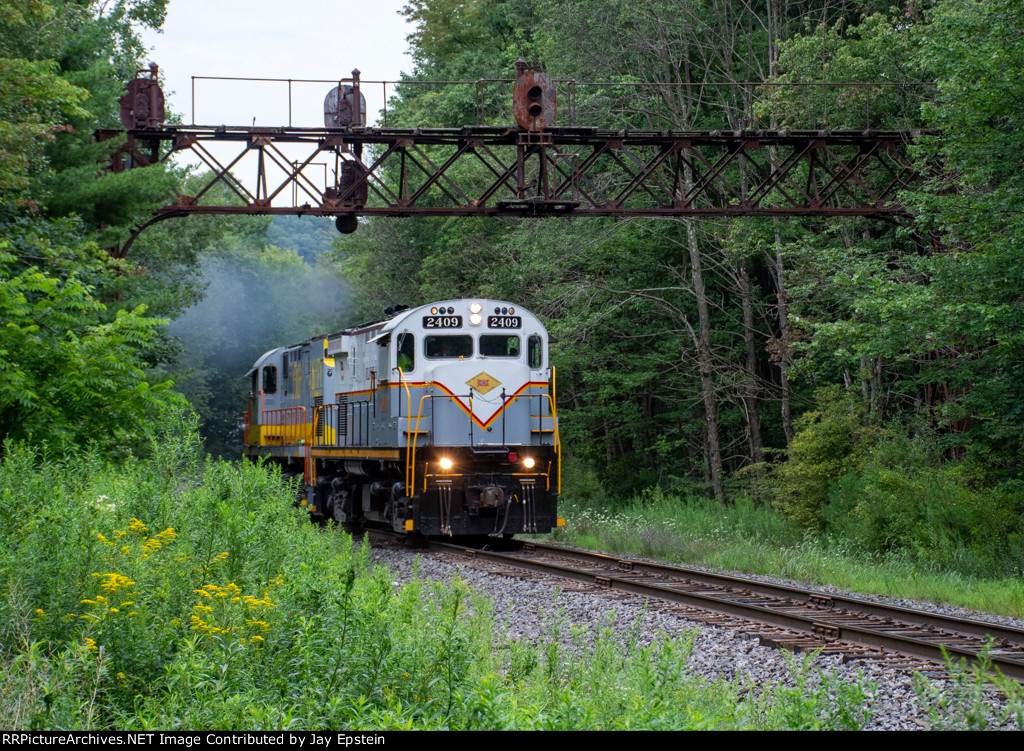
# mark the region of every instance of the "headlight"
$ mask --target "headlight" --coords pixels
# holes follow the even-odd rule
[[[528,469],[532,469],[535,465],[535,460],[529,457],[523,458],[523,463],[524,467]]]
[[[470,317],[470,321],[471,325],[475,326],[479,325],[482,321],[482,316],[478,313],[473,313]]]
[[[440,459],[439,464],[442,469],[446,471],[451,469],[453,466],[453,462],[449,457],[444,457]]]
[[[476,314],[480,313],[482,309],[482,305],[478,302],[474,302],[469,305],[469,309],[471,313]]]

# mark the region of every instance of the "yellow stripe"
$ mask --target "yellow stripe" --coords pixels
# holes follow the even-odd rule
[[[345,458],[368,459],[387,459],[396,460],[400,458],[400,449],[334,449],[317,447],[312,450],[312,456],[319,458]]]

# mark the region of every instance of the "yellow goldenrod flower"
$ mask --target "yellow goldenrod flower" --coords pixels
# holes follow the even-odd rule
[[[129,523],[129,530],[135,532],[147,532],[149,531],[145,524],[138,519],[133,517]]]
[[[135,584],[135,582],[127,577],[117,573],[102,574],[104,580],[101,584],[102,589],[109,592],[115,592],[118,590]],[[101,574],[94,574],[95,577]]]
[[[37,609],[36,608],[35,613],[39,618],[45,617],[45,611],[41,609]]]

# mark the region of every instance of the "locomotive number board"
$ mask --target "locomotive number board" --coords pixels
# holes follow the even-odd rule
[[[522,320],[520,316],[494,315],[488,317],[488,328],[518,329],[522,327]]]
[[[463,324],[463,320],[462,316],[448,315],[450,316],[424,316],[422,320],[423,329],[448,329],[461,328]]]

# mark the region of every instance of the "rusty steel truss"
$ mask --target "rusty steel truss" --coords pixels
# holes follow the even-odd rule
[[[198,189],[161,208],[120,251],[125,254],[135,237],[154,221],[186,215],[292,214],[336,217],[339,231],[354,232],[359,216],[559,216],[603,217],[858,216],[892,217],[906,215],[899,192],[916,187],[920,180],[905,150],[917,133],[908,131],[852,130],[610,130],[586,127],[551,127],[556,115],[555,81],[519,60],[513,98],[516,124],[507,126],[478,125],[455,128],[408,128],[366,127],[358,72],[340,81],[325,102],[325,127],[244,127],[165,124],[156,68],[132,83],[121,103],[127,140],[112,156],[111,170],[140,167],[177,155],[208,168]],[[97,134],[101,139],[117,135],[112,131]]]
[[[906,213],[897,193],[914,185],[918,176],[905,154],[909,133],[888,131],[611,131],[592,128],[553,128],[537,133],[498,127],[433,129],[357,128],[352,129],[188,127],[170,125],[155,130],[129,130],[129,137],[145,143],[169,141],[168,155],[188,151],[209,167],[208,182],[195,194],[158,210],[162,213],[223,214],[286,214],[388,216],[509,216],[571,213],[582,216],[698,216],[877,215]],[[207,205],[202,198],[219,182],[227,186],[241,203],[233,206]],[[333,164],[334,184],[307,169],[313,164]],[[248,161],[256,189],[246,188],[236,174]],[[283,144],[301,145],[307,153],[297,161],[282,151]],[[210,146],[236,144],[230,160],[215,156]]]

